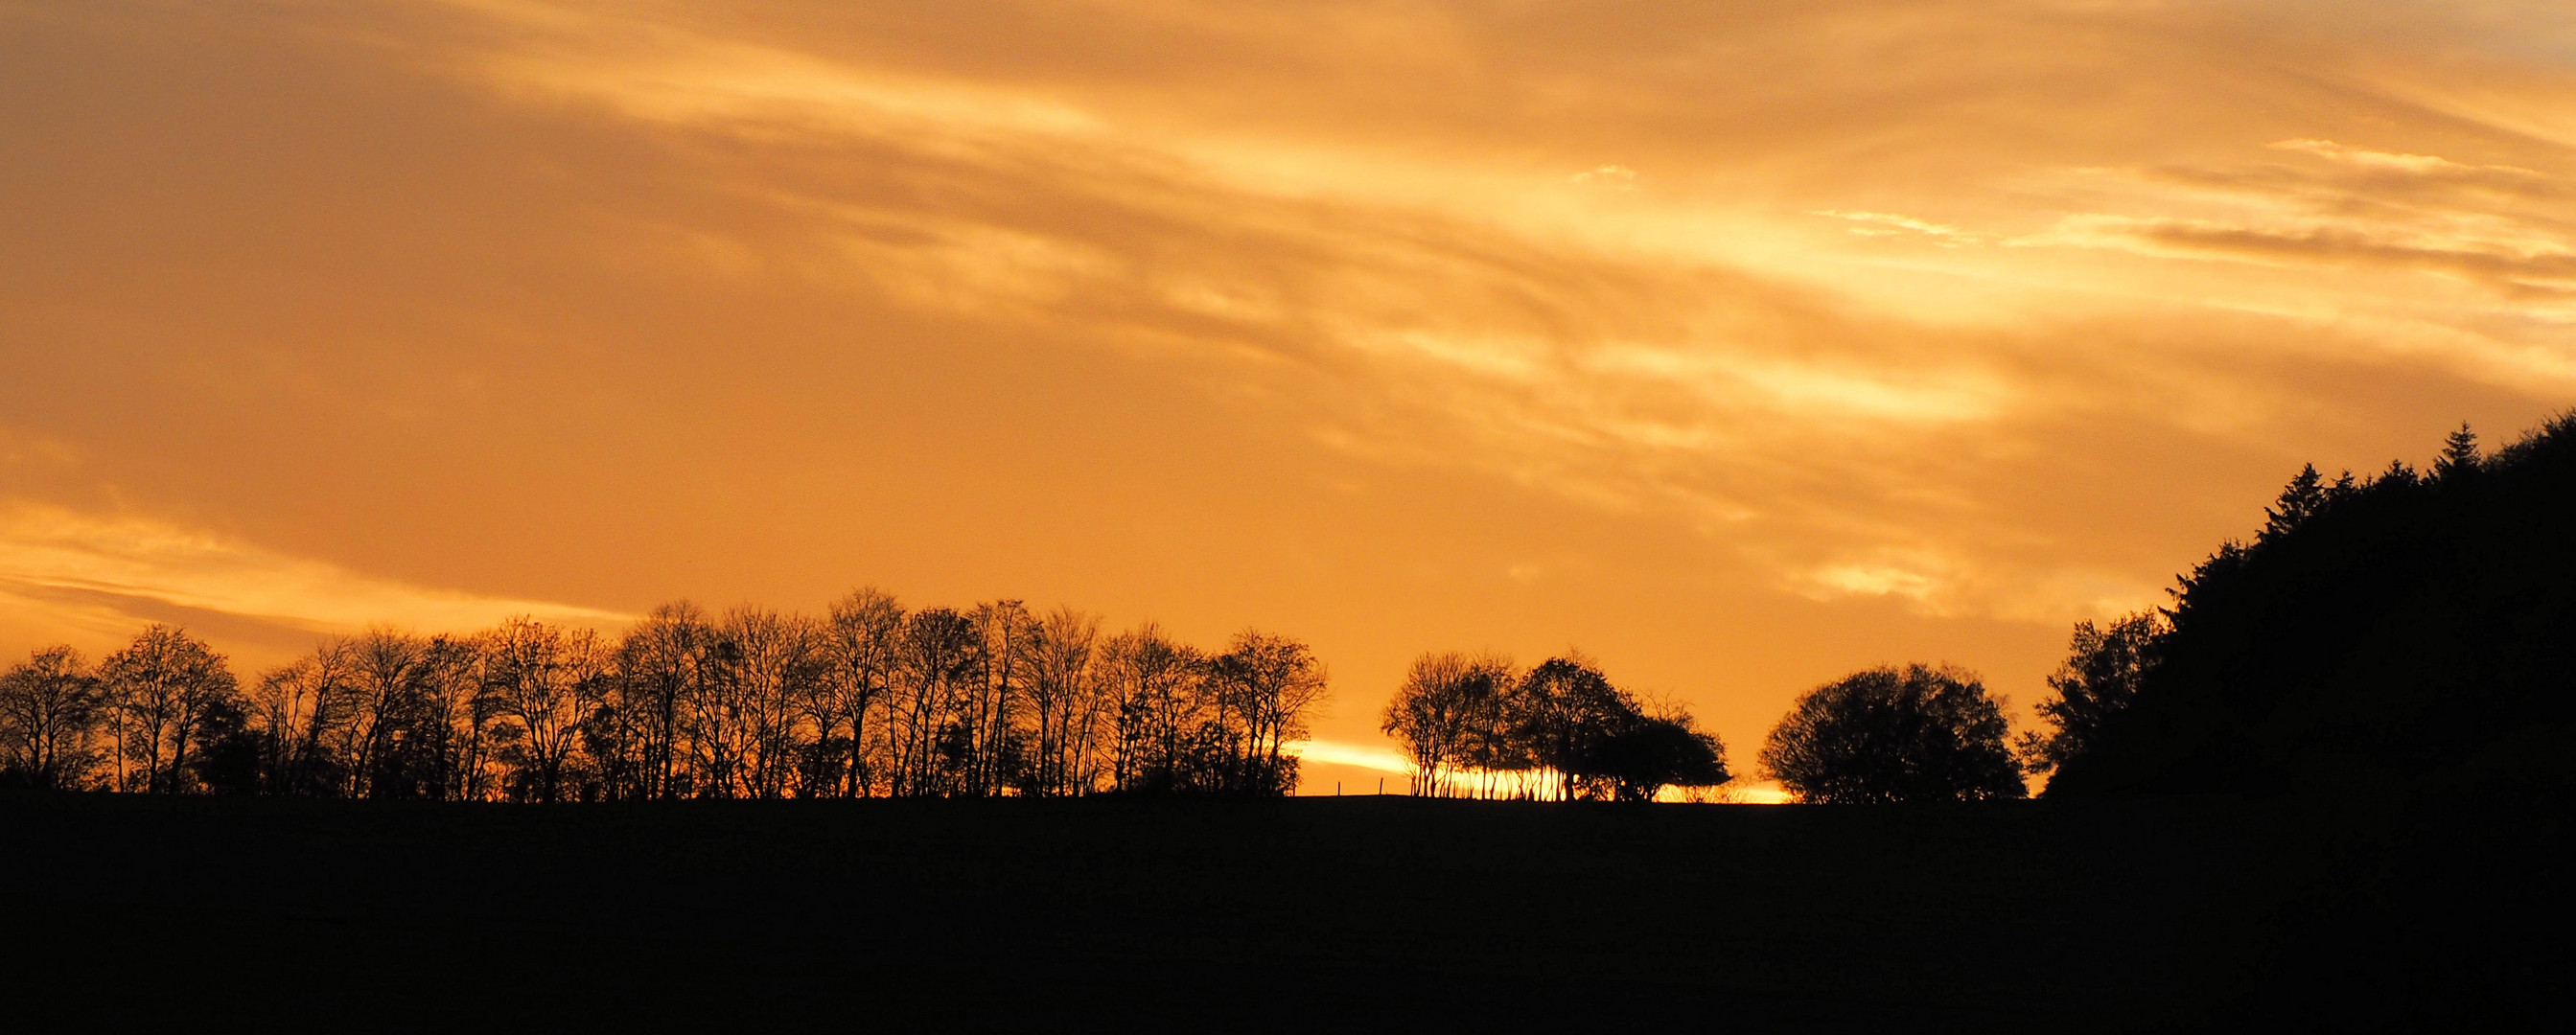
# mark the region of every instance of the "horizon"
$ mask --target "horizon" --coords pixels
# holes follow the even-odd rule
[[[1249,627],[1309,643],[1333,675],[1309,783],[1389,771],[1377,714],[1418,654],[1493,649],[1524,665],[1580,648],[1624,689],[1689,706],[1742,772],[1793,696],[1860,669],[1920,661],[1975,670],[2024,728],[2074,624],[2144,609],[2220,542],[2249,537],[2293,473],[2426,463],[2464,420],[2497,447],[2576,401],[2576,24],[2546,5],[2250,3],[1842,3],[1756,10],[1644,1],[1598,12],[1430,2],[1287,8],[1172,2],[719,5],[386,0],[374,3],[0,5],[0,630],[7,662],[59,641],[98,655],[156,620],[190,627],[250,675],[369,625],[465,633],[517,613],[610,630],[668,600],[807,611],[870,584],[917,608],[1016,598],[1212,646]]]

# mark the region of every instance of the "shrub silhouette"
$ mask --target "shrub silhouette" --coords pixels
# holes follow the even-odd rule
[[[1955,669],[1911,665],[1864,670],[1805,693],[1770,734],[1759,758],[1767,770],[1801,800],[1820,803],[1884,803],[1954,801],[2023,797],[2022,769],[2006,746],[2007,721],[1974,674]]]

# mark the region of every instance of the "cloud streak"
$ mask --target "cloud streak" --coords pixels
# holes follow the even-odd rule
[[[141,518],[103,518],[48,506],[21,504],[0,506],[0,608],[99,635],[127,634],[142,621],[193,613],[308,633],[348,633],[377,623],[435,632],[471,632],[515,614],[595,626],[621,625],[635,616],[592,608],[420,587]]]
[[[2533,168],[2342,144],[2321,136],[2193,140],[2244,156],[2220,204],[2154,186],[2155,166],[2137,165],[2116,201],[2131,212],[2073,210],[2038,234],[1864,207],[1751,210],[1702,191],[1647,191],[1627,166],[1599,165],[1556,187],[1460,142],[1437,162],[1399,155],[1295,120],[1209,125],[1118,88],[1119,72],[1090,67],[973,82],[736,41],[676,25],[513,5],[480,8],[554,33],[472,67],[510,87],[598,99],[635,119],[805,147],[838,140],[928,177],[905,197],[953,196],[935,209],[811,185],[782,187],[772,196],[845,224],[908,229],[843,237],[850,271],[915,304],[1016,319],[1050,333],[1171,342],[1198,354],[1288,359],[1353,394],[1317,400],[1318,440],[1378,458],[1442,458],[1621,509],[1679,506],[1760,541],[1890,524],[1982,523],[1972,504],[1923,511],[1961,472],[1867,444],[1905,428],[1978,429],[1962,439],[2007,440],[2057,416],[2033,402],[2064,387],[2029,365],[2054,346],[2022,316],[1970,348],[1941,308],[1965,304],[1988,313],[2075,305],[2091,319],[2177,320],[2137,308],[2139,284],[2167,281],[2150,305],[2227,306],[2226,272],[2171,268],[2138,278],[2080,257],[2105,246],[2149,259],[2372,267],[2456,277],[2490,287],[2537,319],[2554,319],[2569,269],[2555,211],[2524,217],[2507,206],[2558,186]],[[2477,310],[2391,312],[2369,292],[2309,283],[2348,313],[2449,325],[2453,338],[2416,336],[2411,348],[2521,357],[2523,369],[2565,377],[2550,348],[2503,335]],[[1830,516],[1785,467],[1801,462],[1866,490]],[[1985,176],[2102,181],[2098,168],[2031,157]],[[1921,205],[1957,212],[1979,178],[1954,172],[1913,192]],[[1441,35],[1517,49],[1461,10],[1436,15]],[[1954,540],[1940,548],[1987,583],[2015,565]],[[1826,552],[1855,558],[1923,544],[1862,534]],[[2165,44],[2222,69],[2252,58],[2197,39]],[[1897,166],[1974,154],[1974,138],[1928,143]],[[2025,97],[2023,106],[2042,120],[2109,116]],[[2266,152],[2315,159],[2325,170],[2251,169]],[[1904,586],[1940,585],[1968,611],[1966,581],[1915,572]],[[2025,588],[2095,581],[2078,565]],[[1640,116],[1607,95],[1590,99],[1615,120]],[[1797,215],[1825,216],[1848,240],[1799,225]],[[2061,29],[2045,20],[2025,27],[2035,47]],[[1259,360],[1229,376],[1260,381],[1275,375]],[[1878,571],[1869,564],[1830,562],[1802,571]],[[1814,548],[1756,542],[1752,555]],[[1694,155],[1703,177],[1730,164]],[[1363,5],[1355,18],[1404,16]],[[1109,19],[1150,17],[1109,4]],[[1834,36],[1782,36],[1804,47]],[[2224,91],[2183,105],[2229,103]],[[1999,598],[1987,611],[2028,611]]]

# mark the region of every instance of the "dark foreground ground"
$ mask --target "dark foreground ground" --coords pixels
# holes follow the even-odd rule
[[[2270,804],[2184,800],[1930,808],[1604,807],[1351,798],[1274,801],[842,802],[526,807],[0,795],[1,993],[23,1032],[97,1023],[119,1030],[239,1021],[366,1030],[831,1027],[883,1030],[1138,1028],[1213,1030],[2119,1030],[2231,1025],[2351,1028],[2437,1020],[2533,1021],[2555,1010],[2567,956],[2502,953],[2503,940],[2565,930],[2536,912],[2564,905],[2549,821],[2507,808],[2469,820],[2382,821]]]

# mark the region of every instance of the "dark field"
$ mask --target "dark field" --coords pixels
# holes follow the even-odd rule
[[[2108,1030],[2242,1020],[2241,1011],[2291,1009],[2363,976],[2285,960],[2317,939],[2310,927],[2351,923],[2385,937],[2420,918],[2372,891],[2380,877],[2316,869],[2334,853],[2375,859],[2376,836],[2334,849],[2333,823],[2228,801],[2093,802],[1926,808],[1602,807],[1401,799],[815,802],[533,807],[0,795],[11,1007],[49,1026],[90,1019],[125,1028],[226,1019],[383,1028],[827,1025],[878,1028],[1152,1027],[1325,1030],[1402,1025],[1419,1029]]]

